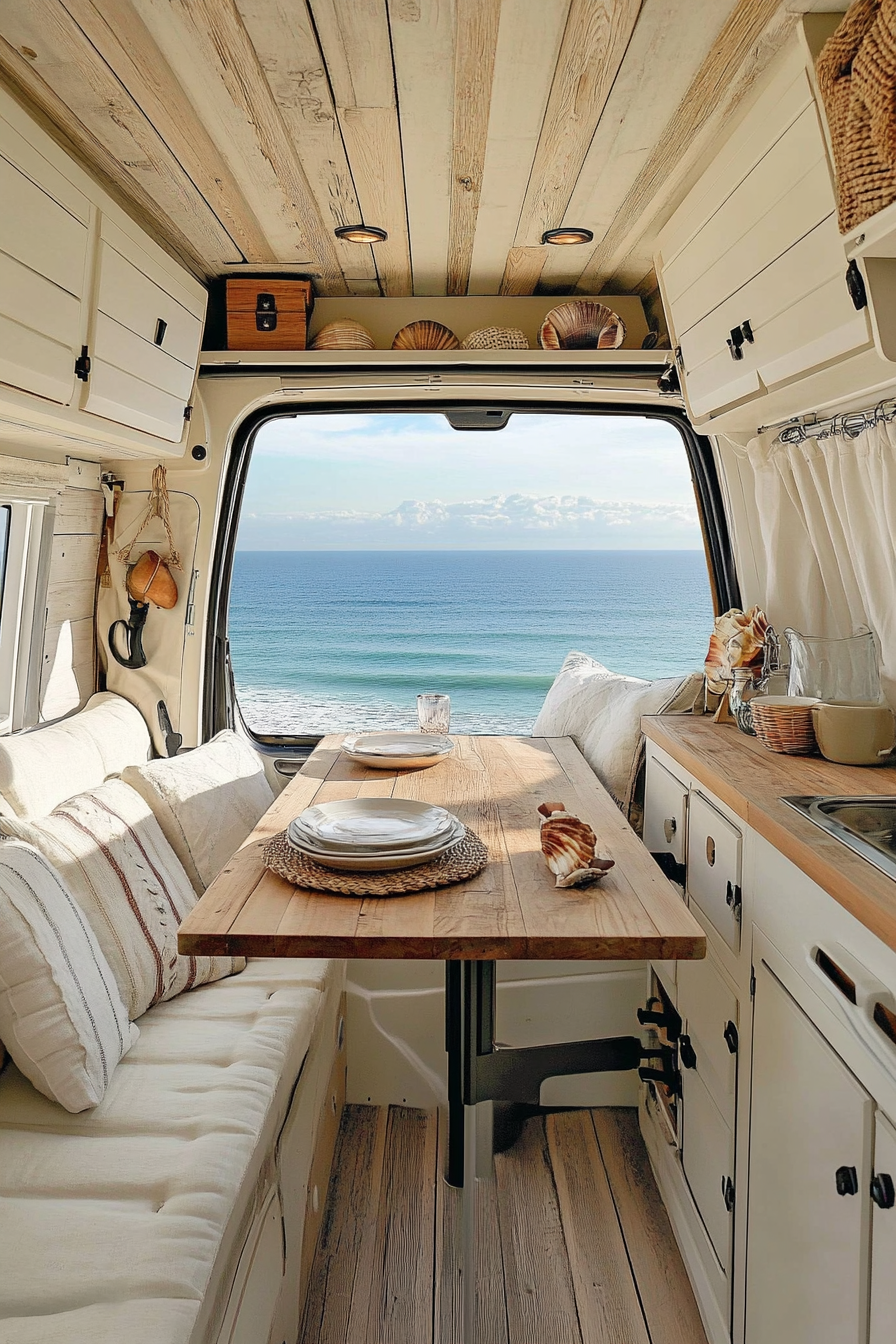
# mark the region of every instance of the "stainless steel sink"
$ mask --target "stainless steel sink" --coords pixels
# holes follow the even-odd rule
[[[848,796],[782,796],[781,801],[793,807],[822,829],[871,863],[891,878],[896,880],[896,795]]]

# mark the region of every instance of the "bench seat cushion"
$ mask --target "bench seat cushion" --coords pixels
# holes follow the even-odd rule
[[[341,988],[341,962],[254,960],[242,974],[156,1006],[140,1020],[140,1038],[118,1066],[103,1100],[91,1111],[71,1116],[39,1094],[10,1063],[0,1077],[0,1265],[0,1344],[120,1344],[125,1340],[170,1344],[198,1344],[195,1333],[206,1303],[222,1295],[214,1280],[216,1262],[229,1259],[225,1242],[251,1218],[265,1161],[282,1126],[316,1025]]]
[[[140,711],[121,696],[104,692],[93,695],[82,710],[69,718],[41,728],[0,738],[0,815],[31,817],[46,815],[61,802],[79,793],[97,786],[129,765],[147,760],[151,751],[150,735]]]

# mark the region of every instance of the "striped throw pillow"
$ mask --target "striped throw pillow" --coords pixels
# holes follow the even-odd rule
[[[38,1090],[73,1113],[96,1105],[103,1097],[116,1064],[138,1037],[138,1029],[129,1022],[113,973],[81,909],[65,883],[41,854],[27,844],[11,840],[0,846],[0,1034],[13,1061]]]
[[[111,967],[130,1019],[139,1018],[151,1006],[196,986],[242,970],[244,959],[179,956],[176,931],[198,897],[147,803],[123,781],[115,779],[64,802],[46,817],[25,821],[15,818],[0,818],[1,830],[34,845],[61,874],[85,915]]]

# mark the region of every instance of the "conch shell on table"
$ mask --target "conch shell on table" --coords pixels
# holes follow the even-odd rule
[[[540,837],[542,850],[550,870],[555,876],[555,885],[559,888],[568,888],[587,884],[600,880],[614,865],[614,859],[596,858],[596,835],[589,825],[566,811],[564,804],[553,802],[540,805],[537,810],[542,816]]]
[[[722,695],[729,689],[734,669],[743,667],[762,670],[764,650],[769,631],[767,615],[756,605],[748,612],[732,609],[715,619],[705,663],[706,687],[711,694]]]

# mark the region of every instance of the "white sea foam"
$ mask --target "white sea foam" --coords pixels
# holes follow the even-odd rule
[[[348,701],[315,697],[292,691],[268,687],[249,686],[238,683],[237,690],[239,708],[249,728],[258,733],[283,735],[298,734],[314,735],[345,731],[414,731],[418,728],[415,705],[401,705],[370,697]],[[524,735],[531,732],[534,716],[499,711],[495,713],[452,713],[451,731],[459,733],[512,734]]]

